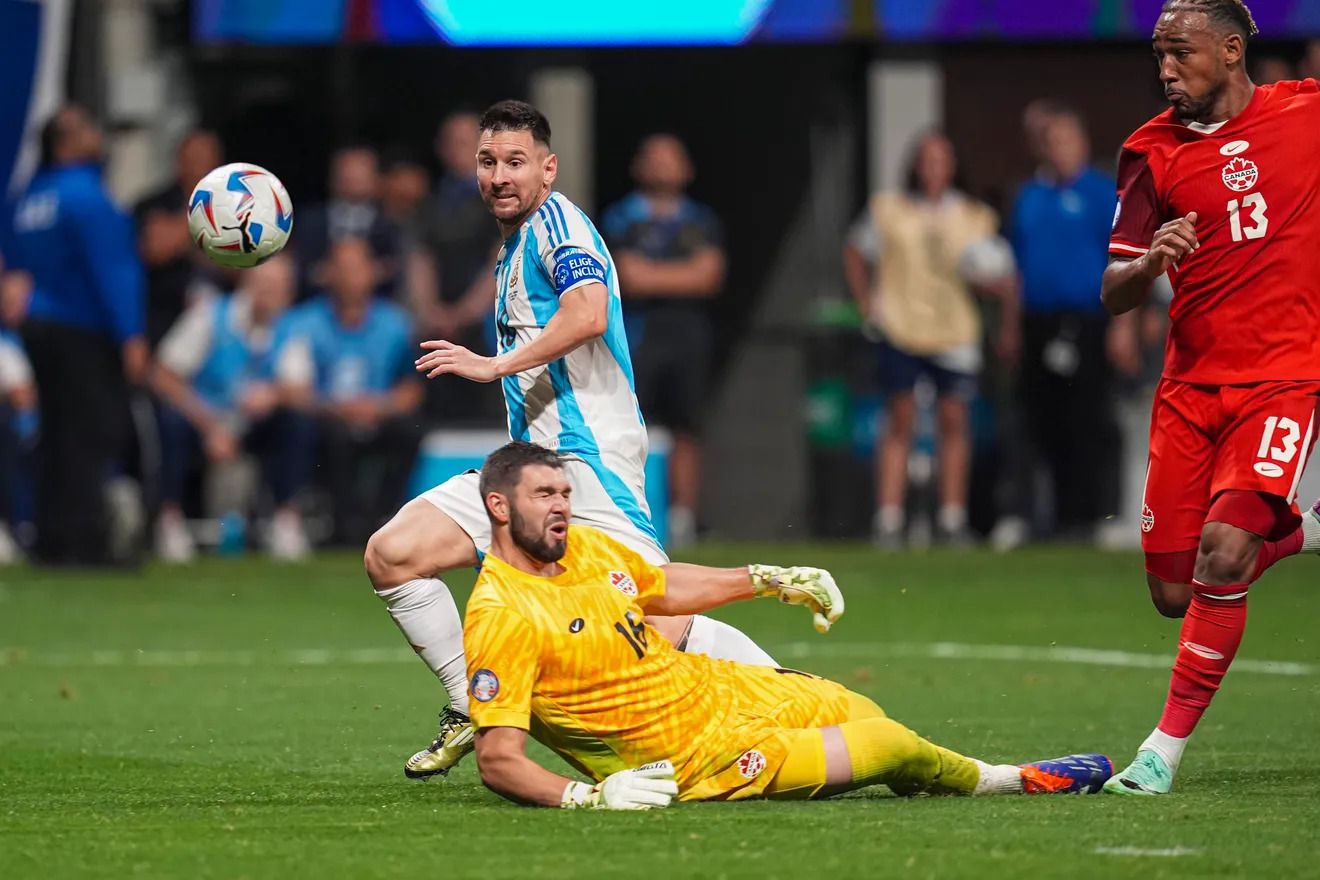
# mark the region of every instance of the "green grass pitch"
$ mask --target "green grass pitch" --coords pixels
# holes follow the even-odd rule
[[[701,877],[1320,877],[1320,650],[1320,565],[1313,559],[1287,560],[1253,589],[1250,626],[1236,667],[1187,752],[1176,796],[1156,801],[1115,798],[894,799],[875,789],[820,803],[687,805],[639,815],[536,810],[508,805],[481,787],[470,759],[444,781],[408,782],[401,762],[430,738],[443,693],[402,642],[352,556],[342,554],[297,567],[257,560],[216,560],[129,576],[7,570],[0,580],[0,878]],[[1178,624],[1158,617],[1146,598],[1139,557],[1063,548],[1035,549],[1002,558],[983,553],[886,556],[845,545],[708,546],[693,558],[706,563],[807,562],[832,568],[848,598],[848,614],[829,636],[816,636],[804,611],[759,601],[721,611],[788,664],[830,676],[876,699],[890,714],[941,744],[990,760],[1024,760],[1083,750],[1106,751],[1122,766],[1158,716]],[[471,575],[453,578],[464,597]]]

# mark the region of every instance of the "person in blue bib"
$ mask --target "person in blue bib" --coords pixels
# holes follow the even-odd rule
[[[241,284],[231,295],[206,295],[189,307],[162,339],[152,383],[163,402],[160,414],[162,446],[162,503],[156,529],[156,551],[164,561],[187,562],[194,554],[194,544],[183,518],[182,500],[188,472],[203,458],[212,472],[222,472],[245,452],[257,457],[275,508],[266,542],[274,557],[296,560],[310,551],[295,500],[307,482],[315,448],[312,420],[290,406],[290,388],[310,382],[307,366],[285,355],[292,325],[289,309],[295,290],[295,269],[290,256],[280,255],[241,275]],[[241,498],[227,505],[209,497],[210,505],[225,508],[243,504]],[[224,509],[219,513],[240,514],[245,511]]]

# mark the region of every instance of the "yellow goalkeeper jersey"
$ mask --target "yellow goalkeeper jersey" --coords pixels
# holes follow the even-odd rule
[[[503,726],[524,729],[579,770],[599,781],[614,772],[667,758],[674,764],[683,799],[742,798],[760,794],[781,765],[794,729],[836,723],[847,715],[848,695],[843,686],[802,673],[748,666],[680,652],[644,621],[644,604],[665,592],[664,572],[593,527],[570,526],[563,573],[552,578],[529,575],[488,554],[467,607],[464,636],[468,665],[471,719],[478,729]]]

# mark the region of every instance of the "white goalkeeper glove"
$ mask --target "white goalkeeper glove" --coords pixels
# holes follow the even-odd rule
[[[813,611],[813,624],[818,632],[825,633],[843,615],[845,608],[844,599],[831,574],[823,569],[808,567],[786,567],[752,564],[749,569],[755,597],[776,597],[783,603],[804,606]]]
[[[620,810],[642,810],[667,807],[678,792],[674,767],[667,759],[614,773],[596,785],[575,781],[569,783],[562,796],[561,806],[568,809],[585,808]]]

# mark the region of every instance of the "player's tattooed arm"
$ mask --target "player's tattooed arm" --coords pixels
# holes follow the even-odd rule
[[[1195,211],[1187,215],[1167,222],[1157,230],[1147,253],[1134,259],[1112,258],[1103,276],[1101,299],[1107,310],[1114,315],[1121,315],[1144,304],[1149,297],[1153,282],[1172,268],[1176,268],[1180,261],[1199,246],[1195,225],[1198,216]]]

